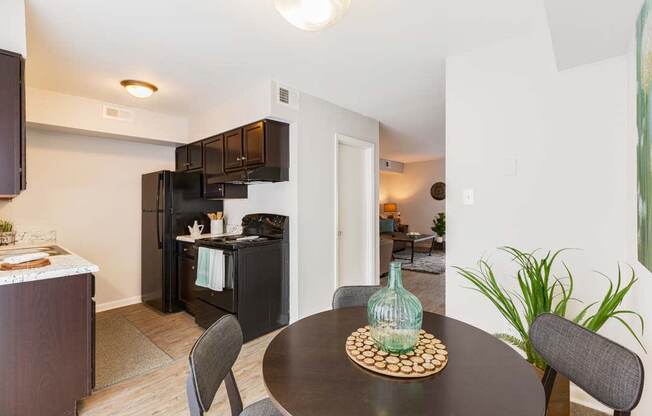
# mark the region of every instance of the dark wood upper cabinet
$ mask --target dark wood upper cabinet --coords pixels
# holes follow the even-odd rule
[[[19,194],[21,190],[26,189],[26,164],[25,115],[24,72],[24,60],[21,55],[11,52],[0,50],[0,198],[11,198]]]
[[[238,170],[243,167],[243,152],[242,133],[242,129],[236,129],[224,134],[225,149],[224,154],[224,167],[225,171]]]
[[[175,157],[175,161],[176,171],[180,172],[187,171],[193,171],[201,169],[203,165],[203,160],[202,141],[198,141],[187,145],[176,148]]]
[[[243,158],[245,166],[250,166],[261,165],[265,163],[265,129],[264,122],[260,121],[244,127],[243,130],[243,134],[244,154]]]
[[[247,186],[245,185],[224,183],[225,172],[224,165],[224,147],[225,140],[223,134],[207,139],[203,142],[204,162],[203,168],[204,176],[204,197],[217,199],[228,198],[247,198],[248,194]]]
[[[204,141],[204,173],[207,183],[215,183],[225,174],[224,165],[224,135],[219,135]]]
[[[192,171],[201,171],[203,175],[203,188],[204,198],[213,199],[247,198],[247,184],[255,182],[280,182],[289,180],[289,124],[273,120],[266,119],[210,137],[201,141],[178,147],[176,151],[176,170],[181,172]]]
[[[187,150],[188,156],[188,170],[192,170],[201,169],[203,165],[202,156],[202,142],[198,141],[187,145],[188,151]]]
[[[176,171],[183,171],[187,170],[188,163],[188,152],[187,154],[188,146],[181,146],[176,148],[175,155],[175,161]]]

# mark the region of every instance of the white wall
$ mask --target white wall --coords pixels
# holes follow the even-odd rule
[[[224,105],[190,118],[190,134],[193,139],[200,139],[262,118],[269,117],[290,123],[290,180],[286,183],[253,185],[249,187],[249,198],[245,200],[226,200],[224,210],[229,224],[239,223],[243,214],[254,212],[272,212],[290,216],[290,315],[292,320],[330,308],[332,295],[335,288],[335,215],[333,208],[335,185],[334,181],[335,135],[342,134],[376,143],[375,161],[378,159],[379,122],[306,94],[301,94],[300,110],[296,110],[277,104],[273,93],[274,83],[266,80],[239,96],[226,101]],[[375,167],[376,177],[378,169],[377,163]]]
[[[375,144],[374,157],[374,201],[378,200],[379,122],[307,94],[301,94],[300,107],[298,111],[275,102],[274,93],[270,94],[272,116],[292,123],[295,128],[296,156],[292,161],[296,167],[298,230],[297,240],[298,306],[299,318],[331,308],[332,295],[336,287],[335,275],[337,268],[335,263],[336,215],[333,204],[336,186],[335,181],[336,133]],[[376,265],[376,275],[378,275],[378,242],[374,241]],[[378,239],[378,224],[376,220],[373,236]]]
[[[108,103],[89,98],[74,96],[46,90],[33,88],[26,88],[26,116],[28,125],[41,128],[94,136],[124,139],[149,143],[174,145],[188,142],[188,121],[185,117],[173,116],[131,107],[117,106],[131,112],[133,116],[131,120],[116,120],[103,117],[103,106]]]
[[[507,257],[494,254],[494,247],[509,244],[525,249],[575,247],[583,250],[569,252],[564,256],[576,278],[576,297],[587,302],[598,300],[606,291],[605,281],[593,271],[597,269],[615,278],[618,261],[636,265],[636,195],[635,131],[632,126],[635,107],[631,86],[634,69],[631,58],[621,57],[561,72],[556,71],[550,38],[542,9],[540,24],[533,27],[531,35],[467,54],[449,58],[447,64],[447,114],[446,173],[448,190],[447,207],[447,248],[448,280],[446,297],[448,314],[492,332],[506,330],[506,324],[490,304],[462,286],[466,285],[449,266],[472,266],[481,256],[488,255],[508,285],[511,271]],[[650,274],[637,267],[641,277],[636,294],[623,306],[644,312],[649,322],[652,318],[651,307],[643,304],[651,285]],[[608,324],[602,333],[640,352],[640,348],[615,324]],[[475,189],[475,205],[462,205],[462,192],[469,188]],[[517,176],[505,175],[506,159],[517,159]],[[645,399],[636,414],[652,413],[652,398]],[[584,394],[574,389],[573,399],[599,407]]]
[[[439,212],[445,212],[445,201],[437,201],[430,195],[430,189],[435,182],[445,182],[445,163],[443,158],[429,161],[409,163],[404,164],[403,173],[380,172],[380,209],[382,214],[382,204],[389,202],[398,203],[398,209],[401,215],[401,223],[409,225],[409,230],[419,232],[423,234],[432,234],[433,220]]]
[[[0,49],[7,50],[21,54],[25,57],[27,53],[26,42],[26,27],[25,4],[25,0],[2,0],[0,3]]]
[[[96,275],[96,300],[99,308],[116,307],[129,302],[138,302],[140,298],[141,216],[141,174],[162,169],[174,169],[174,148],[106,139],[27,129],[27,190],[10,202],[0,202],[0,217],[14,220],[17,228],[55,229],[61,245],[97,264],[101,269]]]

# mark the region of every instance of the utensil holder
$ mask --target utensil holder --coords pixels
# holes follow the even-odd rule
[[[1,232],[0,235],[0,246],[6,245],[10,245],[15,243],[16,236],[16,232],[14,231],[10,231],[12,232]]]
[[[224,221],[225,220],[222,219],[218,220],[211,220],[210,223],[210,232],[212,235],[223,234],[224,232]]]

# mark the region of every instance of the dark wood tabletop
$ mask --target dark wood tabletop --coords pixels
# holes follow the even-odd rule
[[[435,235],[424,234],[420,234],[411,236],[405,233],[395,233],[391,236],[392,240],[406,242],[420,242],[430,240],[435,238]]]
[[[279,409],[289,416],[349,415],[354,416],[430,415],[445,416],[544,416],[544,392],[541,382],[532,366],[511,348],[487,333],[462,322],[436,314],[424,312],[423,328],[442,340],[448,346],[449,362],[442,372],[426,378],[410,380],[392,378],[367,371],[350,360],[345,351],[345,342],[350,333],[367,322],[366,308],[346,308],[312,315],[289,326],[277,335],[268,347],[263,360],[263,377],[270,397]]]

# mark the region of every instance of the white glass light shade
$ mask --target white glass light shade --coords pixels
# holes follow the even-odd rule
[[[275,7],[284,18],[293,25],[303,30],[310,31],[317,31],[325,28],[333,24],[343,16],[350,6],[351,0],[275,0]]]

